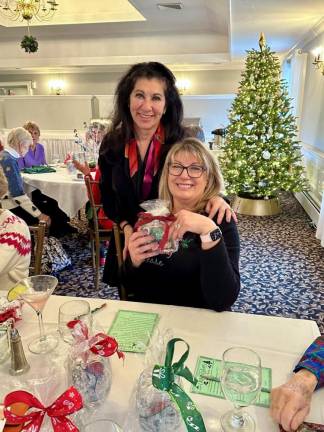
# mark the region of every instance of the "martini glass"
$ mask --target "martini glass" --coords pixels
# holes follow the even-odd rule
[[[227,400],[231,401],[234,405],[234,409],[225,413],[221,418],[221,424],[224,432],[255,432],[255,423],[253,418],[246,412],[242,408],[249,406],[254,402],[259,394],[261,387],[261,361],[259,355],[252,350],[244,347],[235,347],[227,349],[223,354],[222,365],[221,386]]]
[[[35,276],[27,277],[19,282],[19,285],[23,285],[25,289],[20,291],[20,298],[23,300],[33,308],[37,314],[39,327],[39,336],[31,341],[28,346],[30,351],[35,354],[45,354],[55,349],[58,344],[59,338],[51,334],[47,336],[44,331],[44,327],[42,315],[42,312],[48,299],[56,287],[58,282],[57,278],[49,275],[37,275]]]

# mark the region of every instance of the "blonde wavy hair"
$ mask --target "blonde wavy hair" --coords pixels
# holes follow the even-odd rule
[[[0,199],[7,194],[8,190],[8,186],[7,179],[1,166],[0,167]]]
[[[197,158],[198,162],[202,164],[207,170],[202,174],[206,176],[207,184],[203,193],[199,200],[191,210],[198,213],[204,211],[207,204],[210,199],[218,195],[223,186],[223,178],[220,169],[216,160],[202,142],[195,138],[186,138],[183,140],[173,145],[168,153],[161,175],[159,186],[159,198],[167,201],[171,203],[171,208],[173,208],[173,198],[169,189],[168,180],[169,175],[168,170],[169,165],[175,161],[176,155],[181,152],[189,154]]]
[[[30,121],[26,122],[23,126],[23,128],[30,132],[31,130],[34,131],[34,130],[38,132],[39,135],[40,133],[40,129],[37,123],[33,121]]]

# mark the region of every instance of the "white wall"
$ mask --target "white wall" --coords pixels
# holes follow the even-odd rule
[[[228,125],[228,111],[235,95],[220,95],[218,96],[183,96],[182,98],[184,106],[184,117],[200,118],[201,125],[204,131],[206,142],[212,141],[214,137],[211,133],[212,130],[223,127]]]
[[[324,77],[319,70],[316,70],[312,64],[314,60],[314,55],[310,52],[314,49],[320,46],[324,47],[324,34],[321,34],[302,49],[309,52],[306,74],[304,93],[301,127],[301,140],[307,144],[315,148],[324,152]]]
[[[51,130],[64,130],[71,131],[74,129],[82,130],[84,121],[88,122],[92,117],[107,117],[111,114],[113,107],[114,95],[101,95],[97,96],[85,95],[71,95],[69,96],[7,96],[0,99],[0,128],[10,129],[23,124],[28,120],[36,121],[39,125],[42,131]],[[213,139],[211,131],[218,127],[227,126],[228,122],[227,118],[227,114],[234,96],[234,95],[198,95],[194,96],[182,96],[185,118],[199,118],[202,127],[204,131],[206,142]],[[99,111],[94,113],[92,109],[92,103],[94,97],[98,102]]]
[[[105,72],[83,73],[38,74],[0,74],[0,82],[34,81],[36,84],[36,89],[32,91],[34,95],[45,95],[50,93],[48,82],[53,79],[63,79],[66,83],[65,95],[110,95],[114,93],[117,84],[123,73],[124,72]],[[236,70],[231,70],[227,71],[221,70],[216,70],[212,71],[175,71],[174,73],[177,79],[187,79],[191,82],[191,86],[186,94],[201,95],[235,93],[238,87],[238,83],[240,78],[240,71]]]
[[[33,120],[37,122],[42,130],[66,130],[81,129],[84,121],[88,121],[92,117],[91,104],[92,96],[11,96],[2,98],[3,101],[2,105],[3,111],[0,116],[0,121],[5,118],[5,124],[0,124],[0,128],[6,128],[10,129],[22,125],[28,120]]]

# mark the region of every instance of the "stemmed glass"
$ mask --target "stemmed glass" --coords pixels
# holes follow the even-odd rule
[[[221,418],[222,427],[225,432],[251,432],[255,431],[255,423],[253,418],[246,412],[242,411],[242,407],[246,407],[253,403],[259,394],[261,387],[261,379],[262,375],[261,368],[261,361],[259,355],[251,349],[242,347],[233,347],[228,349],[223,353],[222,360],[222,365],[221,384],[225,397],[234,404],[234,409],[225,413]]]
[[[31,341],[28,346],[30,351],[35,354],[42,354],[47,353],[56,348],[59,340],[54,334],[46,335],[44,331],[44,327],[42,315],[42,312],[48,299],[58,284],[57,278],[49,275],[38,275],[25,278],[19,282],[20,298],[23,300],[33,308],[37,314],[39,326],[39,336]],[[21,289],[23,285],[25,289]]]
[[[85,427],[85,432],[94,432],[92,431],[101,432],[122,432],[122,431],[121,427],[114,422],[108,419],[98,419],[88,423]]]

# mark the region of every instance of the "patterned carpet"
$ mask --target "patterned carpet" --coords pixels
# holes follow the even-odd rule
[[[281,202],[282,212],[279,216],[267,217],[253,217],[240,215],[238,224],[241,240],[241,258],[240,263],[242,286],[238,300],[233,307],[233,311],[316,320],[322,333],[324,333],[324,250],[315,236],[315,230],[310,225],[310,220],[300,205],[291,194],[286,193],[281,195]],[[59,285],[55,294],[76,296],[110,298],[118,299],[118,290],[101,283],[97,293],[94,288],[90,249],[86,234],[84,221],[75,221],[75,225],[79,227],[80,233],[61,239],[64,247],[72,259],[72,267],[59,273]]]

